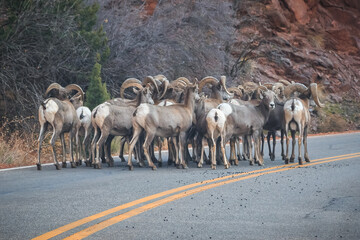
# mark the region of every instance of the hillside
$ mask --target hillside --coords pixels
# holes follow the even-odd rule
[[[320,124],[330,115],[334,118],[341,116],[340,120],[335,119],[327,125],[336,125],[334,129],[327,127],[317,129],[316,124],[312,131],[327,131],[360,128],[358,111],[360,95],[360,57],[359,53],[360,43],[360,2],[355,0],[271,0],[249,1],[200,1],[188,0],[184,1],[132,0],[123,1],[105,0],[100,2],[99,23],[103,25],[110,39],[110,47],[112,51],[111,61],[103,68],[106,81],[114,89],[118,89],[119,83],[128,77],[141,77],[163,73],[171,80],[181,76],[202,78],[207,75],[219,76],[225,74],[228,78],[228,85],[237,85],[246,81],[263,82],[273,82],[282,79],[304,83],[317,82],[323,91],[322,101],[328,101],[327,108],[315,115]]]

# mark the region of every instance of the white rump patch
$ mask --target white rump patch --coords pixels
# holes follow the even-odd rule
[[[221,129],[224,127],[226,121],[226,117],[224,113],[219,109],[211,109],[208,113],[206,119],[208,124],[211,123],[215,125],[213,126],[216,126]],[[216,120],[215,117],[215,116],[217,116]]]
[[[59,108],[55,101],[54,101],[50,99],[50,100],[47,101],[45,105],[46,109],[45,110],[45,117],[48,122],[53,123],[55,116],[56,113],[58,112]]]
[[[97,125],[101,128],[103,126],[105,119],[110,113],[110,104],[106,103],[104,103],[100,105],[99,106],[96,113],[95,117],[95,121]]]
[[[225,115],[226,117],[230,115],[232,112],[232,108],[230,104],[226,103],[221,103],[223,104],[220,104],[217,108],[221,110]]]

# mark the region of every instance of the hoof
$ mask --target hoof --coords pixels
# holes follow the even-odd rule
[[[55,164],[56,170],[61,170],[61,166],[59,164]]]
[[[41,164],[37,164],[37,170],[42,170],[42,168]]]
[[[287,158],[285,158],[285,164],[289,164],[289,159]]]
[[[200,163],[198,163],[197,167],[200,168],[202,168],[204,166]]]
[[[89,161],[85,161],[85,166],[88,167],[91,165]]]
[[[108,167],[114,167],[114,162],[108,162]]]
[[[254,161],[249,161],[249,163],[252,167],[254,165]]]
[[[158,167],[162,167],[162,161],[158,163]]]
[[[104,158],[103,157],[101,163],[106,163],[106,159]]]
[[[211,165],[211,169],[214,170],[216,170],[216,165]]]
[[[260,162],[258,162],[258,166],[263,166],[264,164]]]
[[[125,158],[123,156],[119,156],[121,160],[121,162],[126,162]]]
[[[66,162],[64,163],[63,161],[62,166],[62,168],[67,168],[67,163]]]
[[[174,163],[172,160],[168,160],[167,164],[170,166],[171,165]]]
[[[79,166],[81,164],[79,162],[75,162],[76,166]]]
[[[273,155],[270,156],[271,161],[274,161],[275,160],[275,156]]]
[[[71,162],[71,168],[76,168],[77,164],[75,162]]]
[[[176,164],[176,168],[179,169],[180,169],[180,164]]]
[[[298,158],[299,165],[303,165],[303,162],[301,157]]]
[[[238,162],[239,161],[241,161],[242,160],[240,155],[237,155]]]
[[[153,171],[156,171],[157,169],[157,167],[155,166],[153,166],[151,167]]]
[[[295,157],[291,157],[290,160],[291,164],[292,162],[293,164]]]
[[[225,169],[226,169],[230,168],[230,164],[229,163],[225,165]]]
[[[308,162],[310,162],[310,159],[305,157],[305,161]]]
[[[188,169],[188,166],[186,164],[182,164],[184,165],[181,165],[183,169]]]
[[[128,165],[129,170],[132,171],[133,171],[133,166],[132,165]]]

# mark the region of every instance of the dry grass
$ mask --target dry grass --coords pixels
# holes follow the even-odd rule
[[[0,126],[0,169],[4,168],[24,166],[32,165],[36,164],[37,159],[38,135],[34,131],[32,132],[10,129],[15,125],[19,125],[22,122],[29,119],[18,120],[16,119],[11,121],[4,121]],[[51,150],[47,140],[47,143],[44,142],[42,153],[42,163],[52,162]],[[37,129],[35,123],[33,129]]]

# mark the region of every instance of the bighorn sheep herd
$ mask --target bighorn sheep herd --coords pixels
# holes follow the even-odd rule
[[[263,165],[264,130],[267,134],[270,160],[275,160],[276,131],[281,131],[281,155],[286,164],[295,160],[296,131],[298,133],[298,162],[303,165],[301,149],[303,143],[305,161],[310,162],[307,147],[307,134],[310,122],[310,102],[312,98],[318,107],[325,106],[319,101],[317,83],[311,83],[308,87],[303,84],[281,80],[275,84],[246,82],[236,87],[226,88],[226,77],[222,76],[218,79],[211,76],[192,81],[183,76],[171,82],[163,75],[145,77],[143,81],[133,78],[126,79],[120,87],[120,97],[109,100],[91,110],[83,105],[85,94],[80,86],[73,84],[63,87],[56,83],[51,84],[45,92],[45,99],[38,109],[40,126],[37,168],[41,170],[40,152],[46,131],[51,128],[53,132],[50,141],[55,165],[57,170],[66,167],[66,147],[64,134],[69,133],[71,164],[73,168],[85,162],[88,167],[101,168],[100,158],[103,154],[109,167],[115,166],[110,147],[112,139],[116,136],[123,137],[121,150],[128,141],[129,153],[126,165],[133,171],[133,152],[138,165],[145,166],[144,158],[153,170],[162,165],[161,152],[162,139],[167,139],[169,154],[168,163],[186,169],[188,161],[196,161],[198,167],[202,167],[205,161],[211,164],[211,169],[216,169],[216,164],[222,162],[227,169],[231,164],[238,165],[239,160],[249,160],[250,164]],[[55,143],[60,136],[62,147],[62,164],[60,167],[57,157]],[[293,138],[291,158],[288,157],[289,149],[288,130]],[[156,139],[159,145],[159,160],[154,156],[154,143]],[[226,142],[230,142],[229,160],[224,149]],[[206,141],[209,147],[209,156],[206,156],[204,149]],[[188,143],[193,145],[192,157],[188,150]],[[286,153],[284,153],[283,138],[284,134],[286,139]],[[241,138],[243,147],[241,155],[239,144]],[[273,139],[273,149],[270,143],[271,135]],[[120,158],[125,161],[121,151]]]

